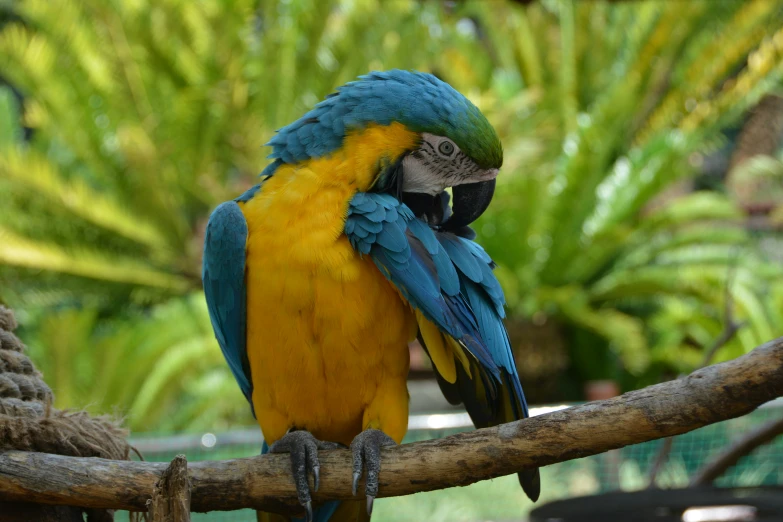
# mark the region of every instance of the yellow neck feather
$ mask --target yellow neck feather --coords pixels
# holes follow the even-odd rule
[[[351,134],[345,138],[343,147],[326,157],[308,160],[297,164],[282,164],[273,176],[264,182],[262,190],[242,206],[250,231],[249,252],[257,250],[277,253],[275,258],[283,262],[296,262],[334,272],[336,278],[345,280],[355,276],[355,254],[343,232],[349,201],[358,192],[364,192],[370,189],[378,175],[379,165],[393,162],[403,153],[417,146],[419,136],[396,122],[387,126],[373,126]]]
[[[419,134],[409,130],[402,124],[395,122],[387,126],[375,125],[348,134],[344,140],[343,147],[325,157],[307,160],[293,168],[306,168],[314,172],[322,183],[326,185],[344,184],[355,186],[357,191],[368,191],[379,175],[379,166],[393,163],[401,155],[417,146],[420,139]]]

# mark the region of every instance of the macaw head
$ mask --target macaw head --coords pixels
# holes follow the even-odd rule
[[[386,126],[397,123],[416,134],[415,144],[392,158],[378,158],[378,172],[371,190],[390,192],[434,219],[428,210],[441,208],[440,195],[447,187],[453,187],[454,200],[451,214],[445,222],[437,223],[454,230],[469,224],[481,215],[488,206],[494,192],[495,180],[503,160],[502,146],[494,129],[477,107],[449,85],[430,74],[398,70],[371,73],[341,87],[297,121],[281,129],[268,144],[274,148],[270,157],[277,160],[264,171],[271,174],[279,163],[294,163],[331,154],[342,146],[346,136],[374,125]]]

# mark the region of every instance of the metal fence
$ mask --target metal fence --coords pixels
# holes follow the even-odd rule
[[[499,521],[524,520],[533,505],[524,497],[514,476],[475,484],[471,486],[376,501],[373,522],[414,521]],[[594,456],[553,465],[542,470],[542,495],[540,503],[556,499],[621,489],[628,491],[646,488],[648,473],[663,441],[653,441]],[[658,474],[658,484],[663,487],[682,487],[701,466],[733,440],[766,421],[783,416],[783,399],[768,404],[749,415],[703,428],[676,438],[669,458]],[[257,429],[218,433],[137,436],[131,441],[149,461],[168,461],[178,454],[185,453],[189,461],[225,459],[257,455],[263,438]],[[763,447],[744,459],[717,481],[718,486],[783,485],[783,436],[773,443]],[[406,442],[437,438],[473,428],[466,413],[439,413],[411,416]],[[243,511],[194,514],[193,521],[255,521],[254,511]],[[532,408],[533,415],[551,412],[551,408]],[[127,514],[121,512],[116,519],[127,520]]]

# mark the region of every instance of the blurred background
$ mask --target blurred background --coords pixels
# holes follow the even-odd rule
[[[508,328],[525,391],[533,405],[557,405],[605,397],[686,374],[703,364],[736,357],[783,333],[783,4],[776,0],[475,1],[413,0],[0,0],[0,301],[15,309],[29,352],[55,393],[57,407],[121,414],[147,459],[167,459],[184,450],[191,459],[257,454],[262,438],[213,338],[200,283],[200,261],[205,223],[212,208],[250,187],[267,162],[265,141],[336,87],[371,70],[405,68],[431,72],[453,85],[482,109],[501,135],[506,157],[493,204],[476,224],[479,240],[493,257],[509,303]],[[516,520],[532,507],[509,478],[461,489],[377,502],[377,520]],[[644,488],[660,442],[545,469],[543,500],[611,490]],[[758,422],[783,412],[778,406],[678,439],[659,475],[661,485],[682,486],[699,463]],[[410,388],[416,420],[410,441],[468,428],[463,415],[449,411],[437,391],[425,356],[413,346]],[[723,478],[727,485],[783,484],[783,445],[778,443]],[[238,513],[209,516],[210,520],[240,520]]]

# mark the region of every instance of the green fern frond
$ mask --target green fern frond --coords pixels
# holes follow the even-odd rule
[[[223,357],[214,339],[196,337],[172,346],[158,358],[149,375],[137,392],[136,397],[128,411],[128,416],[137,423],[144,422],[154,426],[157,420],[152,414],[151,409],[156,407],[155,401],[162,397],[172,395],[166,388],[171,387],[180,387],[182,380],[190,379],[190,374],[206,368],[218,366],[223,363]]]
[[[763,0],[734,3],[739,8],[728,23],[721,24],[717,34],[705,31],[704,36],[684,58],[673,73],[678,87],[670,92],[650,118],[648,125],[638,134],[637,143],[641,143],[654,134],[665,130],[674,122],[678,122],[697,106],[687,109],[686,104],[687,99],[703,101],[711,99],[733,68],[748,56],[762,41],[767,33],[766,27],[771,17],[780,15],[774,3]]]
[[[649,363],[649,355],[647,341],[644,332],[644,325],[640,319],[611,308],[597,309],[590,305],[587,294],[575,286],[554,289],[544,287],[540,289],[538,298],[541,302],[556,306],[559,312],[579,327],[592,331],[606,338],[610,343],[610,349],[616,352],[630,372],[635,374],[644,371]]]
[[[93,189],[80,179],[66,180],[49,160],[32,151],[15,150],[6,152],[0,156],[0,176],[14,185],[39,197],[47,198],[49,204],[60,205],[70,212],[95,225],[130,239],[155,250],[167,250],[169,241],[154,225],[142,217],[133,215],[132,209],[113,200],[104,193]]]
[[[35,325],[27,339],[31,355],[55,391],[56,406],[63,408],[86,407],[97,413],[118,413],[124,416],[129,427],[135,431],[197,429],[215,429],[215,424],[222,425],[252,422],[249,409],[223,360],[210,328],[203,294],[193,294],[182,298],[174,299],[143,314],[127,312],[110,320],[99,320],[98,310],[93,308],[61,308],[26,318],[26,323]],[[219,390],[221,401],[210,394]]]
[[[645,218],[640,224],[640,229],[648,231],[659,230],[664,230],[682,225],[688,225],[695,222],[714,221],[738,221],[743,218],[743,214],[736,204],[724,195],[712,192],[701,191],[686,195],[675,199],[664,206],[649,214]]]
[[[70,252],[52,244],[37,243],[17,236],[6,230],[0,229],[0,263],[11,266],[69,274],[108,282],[157,287],[178,293],[183,292],[191,286],[190,282],[182,277],[154,270],[135,260],[113,258],[100,251],[86,249]]]
[[[16,144],[21,139],[22,134],[18,104],[9,88],[0,88],[0,150],[4,149]]]

